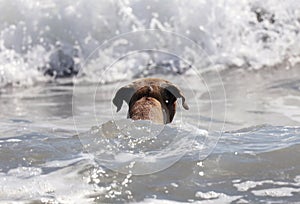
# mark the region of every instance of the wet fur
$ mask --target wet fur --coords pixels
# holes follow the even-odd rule
[[[129,106],[128,117],[135,120],[150,120],[154,122],[164,124],[172,122],[176,112],[176,104],[177,98],[182,98],[182,104],[184,108],[188,110],[188,105],[186,104],[184,95],[178,87],[172,83],[166,80],[155,78],[146,78],[135,81],[130,84],[119,89],[116,94],[113,100],[114,105],[117,107],[118,112],[121,108],[124,100]]]

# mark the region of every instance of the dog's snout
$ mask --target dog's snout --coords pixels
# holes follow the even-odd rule
[[[156,123],[162,124],[166,123],[167,119],[166,115],[164,113],[161,103],[157,100],[151,97],[142,97],[142,98],[138,100],[133,104],[129,110],[129,117],[134,120],[150,120]]]

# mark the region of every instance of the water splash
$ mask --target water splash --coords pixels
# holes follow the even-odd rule
[[[179,0],[165,2],[137,0],[107,1],[103,3],[94,0],[87,2],[82,0],[75,2],[68,0],[63,2],[54,0],[43,1],[21,0],[11,1],[0,1],[0,87],[10,84],[15,85],[31,85],[37,82],[51,80],[54,75],[59,77],[59,71],[51,76],[44,76],[46,70],[59,63],[57,58],[50,57],[57,52],[57,43],[61,44],[63,53],[71,58],[78,67],[85,65],[80,75],[86,81],[94,82],[107,66],[106,62],[127,54],[126,44],[122,43],[113,45],[94,54],[87,63],[83,63],[92,52],[104,42],[109,39],[123,33],[147,29],[155,29],[174,32],[185,36],[198,43],[214,63],[203,62],[208,59],[197,58],[192,49],[182,49],[182,57],[186,59],[192,64],[200,64],[199,70],[209,69],[209,66],[220,65],[224,67],[233,66],[258,69],[265,66],[270,66],[280,63],[287,63],[287,66],[292,66],[299,61],[299,47],[297,43],[299,39],[299,13],[300,3],[292,0],[282,1],[267,0],[262,3],[258,1],[226,1],[222,0],[212,1],[207,0],[183,2]],[[136,70],[138,65],[145,67],[152,59],[150,54],[139,61],[133,61],[129,59],[122,65],[131,70]],[[119,73],[118,77],[107,76],[107,81],[114,81],[122,78],[122,71],[117,68],[114,74]],[[163,37],[159,43],[153,43],[154,48],[160,48],[166,44]],[[155,59],[154,64],[161,64],[161,59]],[[140,39],[136,39],[136,43],[140,43],[144,36],[140,35]],[[177,46],[181,42],[174,42],[173,46]],[[166,56],[163,60],[168,60],[171,58]],[[71,70],[67,66],[67,74]]]
[[[204,142],[208,132],[188,124],[169,125],[161,125],[155,124],[149,121],[137,121],[122,119],[124,120],[110,121],[99,126],[95,126],[88,132],[83,133],[78,135],[85,150],[94,156],[96,161],[101,165],[118,172],[127,174],[130,173],[136,175],[145,175],[163,170],[171,166],[186,154],[191,153],[198,155],[199,151],[203,150],[205,145]]]

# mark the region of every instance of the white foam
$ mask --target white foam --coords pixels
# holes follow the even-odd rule
[[[15,139],[11,138],[13,139],[1,140],[0,139],[0,143],[8,142],[9,143],[15,143],[23,141],[19,139]]]
[[[219,204],[230,203],[242,197],[243,196],[230,196],[222,193],[218,193],[211,191],[212,192],[204,193],[200,193],[198,194],[207,198],[202,198],[206,200],[187,202],[181,202],[169,200],[155,199],[145,199],[145,200],[137,203],[142,204],[178,204],[186,203],[205,204]]]
[[[300,185],[297,182],[298,177],[296,177],[295,180],[296,181],[295,183],[293,182],[275,181],[271,180],[253,181],[248,181],[240,182],[239,180],[233,181],[233,186],[237,188],[237,190],[242,192],[246,191],[251,190],[259,186],[262,186],[266,184],[270,184],[273,185],[278,186],[281,188],[286,188],[281,186],[292,185]],[[263,191],[264,190],[260,190],[256,193],[262,193]],[[267,190],[269,189],[263,189],[267,192],[272,192]],[[276,191],[275,189],[274,192]]]
[[[4,2],[0,9],[3,18],[0,24],[0,88],[6,84],[23,85],[30,85],[50,79],[37,69],[48,65],[50,54],[55,51],[56,44],[60,44],[69,55],[74,47],[78,50],[79,56],[72,56],[77,63],[83,62],[92,52],[104,42],[119,34],[143,30],[147,28],[175,32],[199,44],[214,63],[210,64],[209,60],[204,54],[199,57],[198,52],[191,47],[182,45],[182,39],[164,39],[164,33],[158,34],[158,38],[144,41],[145,35],[141,34],[135,38],[133,43],[126,41],[121,37],[114,43],[95,52],[95,56],[84,66],[85,80],[99,82],[99,76],[103,77],[100,81],[106,82],[129,78],[146,66],[155,56],[140,52],[137,57],[133,55],[125,59],[121,59],[129,51],[129,47],[138,50],[149,48],[149,40],[151,44],[150,49],[158,49],[167,50],[175,47],[179,52],[180,57],[197,66],[197,69],[202,70],[212,66],[224,67],[228,65],[247,66],[258,69],[264,66],[271,66],[283,62],[288,62],[292,67],[299,59],[300,50],[297,44],[300,38],[298,20],[300,6],[299,1],[290,0],[282,1],[278,0],[254,1],[217,0],[213,1],[208,0],[183,2],[179,0],[172,1],[167,4],[161,4],[155,1],[121,1],[117,3],[111,0],[99,5],[97,0],[93,0],[88,4],[83,0],[75,2],[67,0],[62,3],[60,1],[50,0],[46,3],[32,0],[10,2]],[[104,70],[113,62],[119,59],[123,62],[115,64],[114,70],[108,70],[104,75]],[[156,57],[158,61],[163,59]]]
[[[180,202],[168,200],[154,199],[145,199],[145,200],[140,202],[134,203],[132,204],[139,204],[137,203],[142,204],[174,204],[189,203],[187,202]]]
[[[41,175],[42,171],[41,168],[31,167],[17,167],[19,168],[9,170],[7,174],[8,175],[14,177],[22,178],[26,178],[30,177],[37,176]]]
[[[278,188],[273,188],[258,190],[254,190],[250,191],[255,195],[258,196],[262,196],[279,197],[288,197],[293,196],[293,193],[298,193],[300,192],[300,188],[285,187],[282,187]]]
[[[195,197],[205,199],[213,199],[221,197],[219,196],[224,196],[224,194],[222,193],[218,193],[213,191],[205,192],[206,193],[199,191],[197,193],[196,191]]]
[[[300,184],[300,175],[299,175],[295,177],[294,180],[299,186]]]
[[[244,181],[246,182],[238,183],[234,183],[233,186],[237,188],[238,191],[248,191],[248,190],[260,185],[262,185],[266,182],[264,181],[259,182],[255,181]],[[270,182],[272,182],[271,180]]]
[[[92,203],[93,199],[88,196],[93,194],[96,189],[98,193],[102,193],[101,189],[97,186],[92,184],[88,184],[88,180],[78,173],[85,167],[86,163],[82,162],[71,166],[67,166],[68,162],[67,161],[66,167],[47,174],[43,173],[41,168],[25,167],[21,167],[11,170],[7,173],[0,173],[0,190],[1,200],[5,203],[15,203],[36,200],[47,203]]]

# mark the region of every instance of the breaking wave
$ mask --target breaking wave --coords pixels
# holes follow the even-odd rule
[[[300,2],[291,0],[283,1],[276,0],[258,1],[252,1],[194,0],[186,2],[178,0],[165,2],[140,0],[100,1],[92,0],[88,1],[80,0],[75,2],[70,0],[62,1],[52,0],[42,1],[24,0],[8,1],[0,0],[0,87],[8,85],[30,85],[41,82],[49,81],[59,78],[71,77],[76,75],[83,80],[89,82],[99,81],[99,77],[112,64],[108,63],[117,60],[129,54],[131,43],[135,43],[148,48],[145,44],[150,42],[153,50],[167,50],[171,47],[177,47],[179,56],[175,57],[171,54],[162,54],[144,51],[137,56],[123,59],[121,65],[114,67],[113,71],[105,74],[103,82],[112,82],[124,78],[124,71],[131,73],[125,77],[147,76],[154,73],[181,74],[188,72],[191,66],[200,71],[204,71],[216,68],[239,67],[244,68],[259,69],[265,66],[272,66],[283,63],[287,68],[299,62],[300,47],[296,45],[299,40],[299,14]],[[201,47],[203,54],[201,58],[196,51],[179,38],[167,39],[164,32],[156,32],[155,40],[140,32],[148,29],[170,32],[177,34],[191,40]],[[141,33],[131,41],[121,38],[123,34],[137,31]],[[98,49],[101,46],[113,38],[118,38],[114,42]]]

